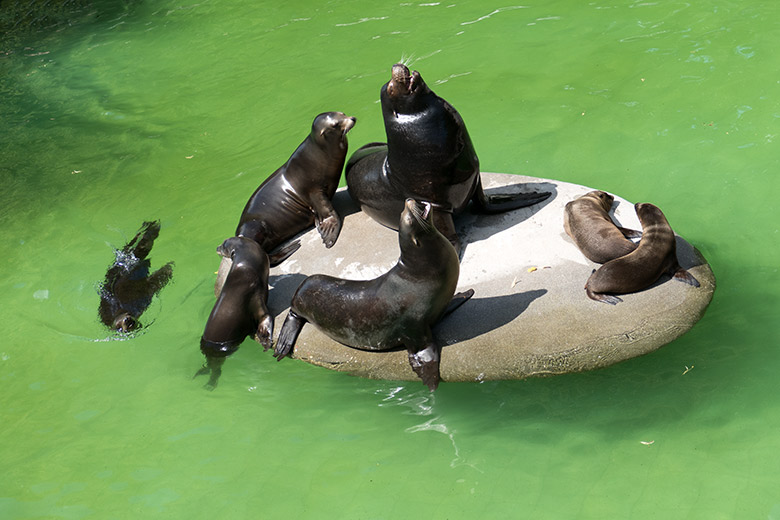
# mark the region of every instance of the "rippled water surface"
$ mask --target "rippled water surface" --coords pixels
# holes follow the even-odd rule
[[[780,186],[780,3],[766,1],[656,2],[558,0],[514,5],[470,1],[416,3],[215,1],[99,4],[68,27],[32,36],[0,53],[0,385],[0,517],[5,518],[462,518],[466,517],[780,519],[780,353],[777,198]],[[257,184],[290,156],[318,112],[336,109],[357,117],[351,148],[384,137],[378,95],[392,64],[403,58],[413,63],[436,92],[454,104],[467,123],[484,170],[533,175],[599,187],[634,201],[652,201],[663,209],[674,227],[710,261],[719,285],[706,315],[689,333],[656,353],[595,372],[533,380],[443,385],[432,395],[421,384],[362,380],[290,360],[280,363],[248,342],[226,365],[219,389],[208,393],[191,376],[201,363],[198,341],[211,306],[217,244],[233,232],[240,211]],[[97,319],[97,287],[112,259],[112,247],[121,247],[145,219],[161,219],[163,229],[151,255],[153,268],[175,260],[174,279],[144,316],[151,325],[131,340],[112,340]]]

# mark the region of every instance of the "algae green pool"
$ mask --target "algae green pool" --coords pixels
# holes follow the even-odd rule
[[[510,5],[471,1],[402,3],[348,1],[291,3],[210,0],[198,4],[109,2],[67,28],[34,36],[0,54],[0,396],[0,517],[5,519],[248,518],[481,518],[780,519],[779,238],[775,203],[780,187],[780,3],[764,1],[661,2],[571,0]],[[291,360],[280,363],[249,341],[227,362],[218,390],[209,393],[192,376],[202,362],[198,341],[211,306],[217,244],[232,233],[243,205],[256,186],[291,154],[319,111],[340,110],[359,119],[350,136],[351,148],[384,137],[377,95],[393,63],[405,57],[464,116],[484,170],[523,174],[594,186],[663,208],[674,228],[705,255],[717,276],[718,290],[705,316],[687,335],[656,352],[597,372],[522,381],[444,384],[432,395],[421,384],[357,379]],[[175,260],[174,279],[144,316],[151,325],[131,340],[113,341],[97,320],[97,287],[113,255],[147,218],[162,221],[162,232],[151,254],[153,268]]]

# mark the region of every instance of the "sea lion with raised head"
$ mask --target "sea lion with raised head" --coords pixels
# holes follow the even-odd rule
[[[266,350],[272,346],[273,319],[267,307],[269,270],[270,264],[269,257],[256,241],[245,237],[231,237],[223,242],[217,249],[218,253],[231,261],[231,265],[209,317],[201,338],[200,347],[206,358],[206,363],[195,375],[211,374],[206,386],[209,390],[215,388],[221,373],[221,367],[227,357],[235,352],[248,335],[252,335]],[[287,248],[288,256],[298,248]],[[275,258],[278,264],[285,258]]]
[[[484,193],[481,183],[479,161],[464,123],[459,113],[446,101],[438,96],[426,85],[418,71],[411,72],[403,63],[392,66],[391,80],[381,87],[380,98],[387,139],[387,143],[371,143],[356,151],[347,162],[345,175],[350,195],[370,217],[388,227],[398,229],[400,216],[407,198],[429,201],[434,211],[433,220],[435,225],[460,252],[461,245],[454,226],[453,217],[464,210],[471,200],[476,210],[486,213],[498,213],[535,204],[549,198],[550,192],[489,196]]]
[[[287,161],[261,184],[249,199],[242,213],[235,236],[252,238],[269,254],[282,244],[297,234],[315,224],[326,247],[330,248],[335,244],[341,229],[342,221],[332,204],[332,199],[338,186],[348,147],[347,133],[354,125],[357,119],[338,112],[327,112],[318,115],[314,120],[309,134]]]
[[[170,281],[172,274],[173,262],[169,262],[156,271],[150,274],[150,260],[147,258],[160,231],[160,221],[146,221],[134,237],[120,250],[115,250],[115,262],[107,271],[105,279],[99,288],[100,300],[98,312],[101,320],[106,326],[116,331],[125,333],[138,329],[141,325],[138,319],[151,303],[153,297]]]
[[[636,203],[635,209],[642,227],[642,238],[638,246],[633,252],[604,264],[590,276],[585,286],[586,293],[591,299],[614,305],[623,300],[615,295],[640,291],[650,286],[664,274],[668,274],[675,279],[696,287],[700,286],[698,280],[680,266],[676,254],[676,240],[674,232],[660,209],[650,203]]]
[[[566,204],[564,211],[564,229],[584,255],[591,261],[602,264],[614,259],[625,255],[635,250],[637,245],[627,238],[641,237],[641,232],[617,226],[610,217],[609,212],[614,200],[613,196],[603,191],[594,190]]]
[[[440,348],[433,336],[431,328],[443,315],[454,310],[474,294],[472,290],[455,295],[459,272],[459,262],[454,246],[435,228],[432,204],[408,199],[400,219],[399,232],[400,257],[396,265],[378,278],[360,281],[346,280],[324,275],[310,276],[303,281],[292,298],[291,307],[277,339],[274,354],[279,360],[291,353],[302,327],[309,321],[334,340],[351,347],[364,350],[382,351],[402,347],[406,347],[411,368],[432,391],[439,383]]]

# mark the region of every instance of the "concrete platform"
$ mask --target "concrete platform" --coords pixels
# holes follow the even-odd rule
[[[583,256],[562,229],[564,204],[594,188],[524,176],[482,173],[483,184],[488,193],[542,190],[554,192],[551,198],[539,205],[499,215],[462,214],[456,221],[466,246],[462,256],[458,291],[474,288],[475,297],[439,323],[434,331],[442,347],[441,368],[442,381],[471,381],[513,379],[582,371],[603,367],[654,351],[685,333],[701,318],[713,296],[716,281],[706,260],[688,243],[678,236],[677,246],[679,262],[701,282],[699,289],[664,277],[652,287],[640,293],[621,296],[624,301],[615,307],[588,299],[583,287],[592,270],[598,267]],[[320,273],[351,279],[373,279],[392,267],[399,256],[397,234],[360,213],[344,190],[336,194],[335,206],[344,217],[344,228],[334,248],[326,250],[315,230],[301,236],[302,248],[287,261],[271,270],[269,306],[276,316],[275,333],[279,333],[293,293],[305,276]],[[376,352],[360,351],[335,342],[310,325],[303,327],[292,357],[317,365],[363,377],[394,380],[419,380],[409,367],[406,351]],[[632,204],[615,195],[615,218],[622,226],[641,230]]]

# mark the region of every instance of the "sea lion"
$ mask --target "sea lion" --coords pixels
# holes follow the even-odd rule
[[[323,275],[310,276],[303,281],[292,298],[291,307],[277,339],[274,355],[279,360],[291,353],[300,331],[306,322],[310,322],[331,338],[348,346],[364,350],[383,351],[403,346],[407,349],[410,365],[414,371],[432,391],[436,388],[440,380],[439,371],[440,350],[430,328],[445,314],[452,311],[471,297],[473,289],[454,296],[459,274],[459,262],[454,246],[435,228],[432,204],[408,199],[399,222],[399,244],[401,253],[397,264],[386,273],[376,279],[362,281],[346,280]]]
[[[251,238],[260,244],[264,251],[270,253],[284,242],[313,225],[317,228],[327,249],[336,242],[342,226],[341,219],[333,207],[331,200],[338,186],[348,147],[346,134],[354,125],[357,119],[338,112],[326,112],[319,115],[314,119],[310,133],[285,163],[261,184],[249,199],[242,213],[235,236]]]
[[[151,303],[153,297],[170,281],[172,274],[173,262],[169,262],[150,275],[150,262],[147,258],[160,231],[160,221],[146,221],[134,237],[120,250],[115,250],[115,262],[107,271],[105,280],[99,287],[100,301],[98,312],[101,321],[110,328],[119,332],[127,333],[140,327],[139,318]]]
[[[235,352],[248,335],[252,335],[266,350],[272,346],[273,319],[267,307],[269,270],[270,264],[269,257],[256,241],[245,237],[231,237],[223,242],[217,249],[218,254],[231,260],[231,264],[216,302],[209,316],[200,344],[201,351],[206,356],[206,363],[194,376],[211,373],[205,387],[212,389],[216,387],[225,358]],[[296,248],[286,248],[288,257]],[[279,263],[286,258],[276,258]]]
[[[642,227],[642,238],[638,246],[633,252],[604,264],[590,276],[585,286],[586,292],[591,299],[615,305],[623,300],[611,293],[623,294],[640,291],[650,286],[664,274],[669,274],[675,279],[697,287],[701,286],[697,279],[679,265],[676,254],[676,237],[661,209],[649,203],[636,203],[635,209]]]
[[[610,217],[609,212],[615,197],[601,190],[594,190],[566,204],[564,212],[564,229],[584,255],[593,262],[602,264],[614,259],[625,255],[635,250],[637,245],[626,237],[641,237],[641,232],[617,226]]]
[[[367,214],[380,223],[393,229],[398,229],[400,216],[407,198],[429,201],[434,211],[434,224],[460,252],[460,241],[455,229],[453,217],[464,210],[470,201],[474,202],[475,209],[487,213],[498,213],[538,203],[549,197],[549,192],[493,196],[489,197],[484,193],[481,182],[478,158],[460,114],[446,101],[435,94],[426,84],[417,70],[411,73],[405,65],[400,63],[393,66],[390,81],[381,87],[380,98],[387,139],[387,143],[371,143],[357,150],[347,162],[345,173],[349,193]]]

